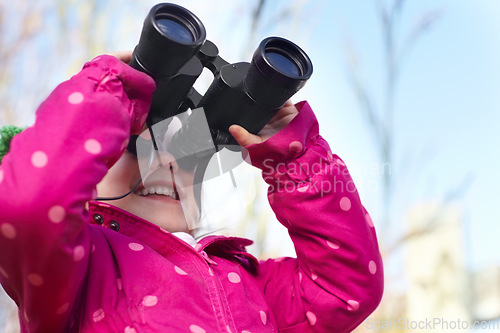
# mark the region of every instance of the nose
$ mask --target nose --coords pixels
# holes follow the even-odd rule
[[[153,150],[152,153],[153,156],[151,156],[152,160],[150,168],[151,171],[156,170],[162,168],[166,169],[170,169],[173,172],[177,172],[179,167],[177,162],[174,156],[168,152],[163,150]]]

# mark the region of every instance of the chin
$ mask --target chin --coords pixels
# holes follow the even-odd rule
[[[189,232],[186,220],[182,211],[178,212],[173,212],[169,209],[164,210],[160,209],[154,209],[150,207],[148,211],[141,211],[134,214],[160,227],[169,232]]]
[[[174,217],[167,219],[163,217],[155,219],[153,218],[147,220],[154,224],[169,232],[173,233],[174,232],[190,232],[188,229],[187,223],[185,221],[184,217],[180,218],[176,218]]]

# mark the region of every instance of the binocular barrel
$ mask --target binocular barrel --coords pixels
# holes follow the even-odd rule
[[[186,96],[203,69],[202,65],[196,61],[195,56],[206,40],[206,32],[202,23],[193,13],[178,5],[167,3],[154,5],[145,19],[139,42],[134,50],[130,64],[134,68],[144,72],[155,79],[156,87],[148,117],[148,124],[152,125],[175,115]]]
[[[262,128],[293,94],[300,90],[312,74],[312,63],[306,53],[295,44],[283,38],[271,37],[264,39],[254,53],[251,63],[243,62],[230,65],[220,57],[216,46],[206,39],[206,32],[202,23],[193,13],[178,5],[167,3],[162,3],[154,6],[146,18],[139,42],[134,51],[130,65],[146,73],[155,79],[157,85],[148,119],[149,126],[171,117],[185,110],[187,104],[194,108],[203,107],[210,129],[227,132],[229,126],[237,123],[253,133],[258,133]],[[193,85],[205,66],[214,73],[214,80],[204,95],[189,103],[189,96],[193,96]]]
[[[292,95],[302,88],[312,73],[312,64],[306,53],[293,43],[285,39],[277,37],[268,37],[262,41],[253,56],[251,63],[244,62],[222,66],[216,74],[213,82],[199,103],[204,109],[209,127],[221,131],[226,131],[233,124],[241,125],[250,132],[255,134],[259,132]]]

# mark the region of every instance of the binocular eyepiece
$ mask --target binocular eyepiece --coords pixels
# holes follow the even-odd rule
[[[194,14],[182,7],[174,4],[165,3],[155,5],[151,10],[144,22],[143,30],[138,44],[134,51],[131,63],[131,66],[148,74],[156,80],[172,77],[196,54],[206,40],[206,33],[205,28],[202,23]]]
[[[280,37],[270,37],[263,40],[254,53],[251,63],[242,62],[233,64],[228,63],[219,56],[217,46],[206,39],[206,32],[202,22],[190,11],[180,6],[169,3],[162,3],[154,6],[146,17],[139,42],[134,51],[130,65],[154,78],[157,86],[148,118],[148,126],[169,118],[188,109],[203,107],[210,130],[214,133],[227,133],[230,125],[239,124],[254,134],[258,133],[291,96],[301,89],[312,73],[312,63],[306,53],[294,43]],[[202,72],[206,67],[215,75],[212,83],[204,95],[200,95],[192,86]],[[227,135],[214,134],[214,137],[225,137],[228,141]]]

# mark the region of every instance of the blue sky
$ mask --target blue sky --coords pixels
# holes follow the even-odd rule
[[[408,1],[401,26],[402,33],[409,31],[419,15],[427,10],[442,9],[442,16],[431,29],[418,40],[404,66],[396,98],[396,158],[403,159],[414,154],[410,169],[398,170],[398,165],[394,165],[393,173],[410,205],[442,198],[446,192],[458,186],[469,174],[473,179],[464,196],[454,201],[463,214],[466,261],[474,269],[493,263],[500,263],[500,246],[497,238],[500,233],[500,222],[495,208],[500,199],[497,188],[500,184],[498,151],[500,147],[500,39],[498,18],[500,14],[500,3],[493,0],[468,1],[454,0],[450,1]],[[321,121],[325,136],[334,148],[349,164],[355,180],[367,184],[373,176],[361,167],[378,162],[374,147],[347,80],[344,44],[346,40],[355,45],[366,81],[376,96],[384,82],[380,26],[376,19],[374,1],[333,1],[328,3],[318,21],[315,37],[307,44],[316,70],[306,93]],[[377,213],[379,192],[361,188],[361,193],[370,211]],[[403,224],[406,211],[399,211],[398,217]],[[331,43],[319,48],[320,42],[331,39]],[[400,200],[401,209],[407,207]],[[402,180],[409,178],[404,185]]]

